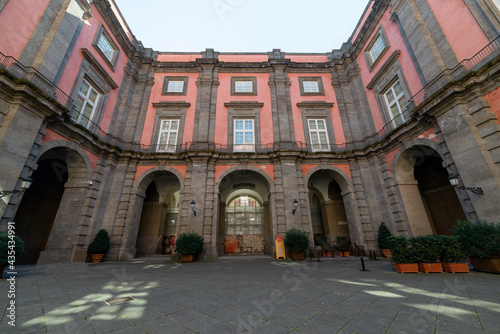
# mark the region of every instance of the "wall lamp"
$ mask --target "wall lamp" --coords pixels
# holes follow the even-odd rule
[[[296,198],[293,203],[294,207],[292,214],[294,215],[297,209],[299,203],[298,202]]]
[[[195,217],[196,215],[196,211],[194,210],[195,206],[195,204],[196,204],[194,200],[192,200],[190,204],[191,204],[191,207],[194,214]]]
[[[21,178],[21,190],[5,191],[0,191],[0,198],[1,198],[10,194],[13,194],[18,193],[24,191],[30,187],[33,181],[31,178]]]
[[[476,194],[480,195],[484,195],[484,193],[481,187],[469,187],[459,186],[458,176],[452,174],[448,178],[452,186],[459,189],[463,189],[468,190]]]

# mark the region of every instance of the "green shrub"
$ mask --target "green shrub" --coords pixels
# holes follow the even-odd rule
[[[379,249],[387,249],[391,248],[389,247],[387,239],[392,236],[391,232],[390,231],[387,227],[384,222],[382,222],[378,230],[378,245]]]
[[[9,251],[15,250],[15,259],[16,261],[22,256],[25,251],[24,243],[19,237],[14,235],[12,240],[7,233],[2,232],[0,235],[0,266],[8,264],[8,259]],[[9,241],[14,241],[15,244],[13,249],[9,248]]]
[[[460,263],[465,258],[464,254],[460,250],[460,245],[456,236],[447,236],[441,235],[436,237],[439,243],[439,258],[441,262],[446,263]]]
[[[339,252],[345,252],[349,251],[349,247],[348,238],[343,236],[337,236],[336,239],[336,246]]]
[[[414,248],[418,255],[418,262],[425,263],[434,263],[438,262],[439,248],[439,244],[438,239],[434,236],[430,235],[428,236],[418,236],[410,238],[409,241],[410,245]]]
[[[285,239],[284,241],[286,249],[291,252],[303,252],[308,248],[310,240],[309,239],[309,233],[295,228],[292,228],[285,233]]]
[[[392,236],[388,238],[388,244],[392,254],[392,260],[398,264],[405,263],[417,263],[419,259],[418,255],[415,249],[409,246],[408,242],[406,238],[402,236]]]
[[[106,230],[105,229],[101,229],[96,235],[93,241],[89,246],[87,250],[88,254],[107,254],[110,248],[110,239],[108,234]]]
[[[182,255],[193,254],[197,254],[202,252],[203,248],[204,238],[196,233],[193,232],[186,233],[180,234],[176,240],[175,245],[175,252]]]
[[[326,236],[318,236],[314,238],[314,245],[316,246],[320,246],[324,251],[329,248],[329,238]]]
[[[469,257],[486,258],[491,258],[500,257],[500,223],[490,223],[486,221],[468,221],[459,221],[458,224],[453,227],[452,234],[457,237],[462,251]]]

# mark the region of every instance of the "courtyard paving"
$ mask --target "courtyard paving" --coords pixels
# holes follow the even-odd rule
[[[241,256],[184,264],[174,263],[165,258],[147,258],[126,262],[107,262],[99,264],[70,263],[19,267],[15,283],[15,298],[8,298],[10,286],[5,274],[0,283],[0,303],[2,310],[0,333],[211,333],[215,334],[230,333],[436,333],[500,333],[500,275],[472,272],[468,274],[397,274],[386,259],[365,260],[367,271],[361,271],[360,258],[328,258],[319,262],[277,260],[263,256]],[[10,326],[7,307],[11,300],[15,300],[15,327]],[[135,300],[109,306],[104,300],[130,296]]]

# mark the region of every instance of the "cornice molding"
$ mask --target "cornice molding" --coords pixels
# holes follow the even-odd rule
[[[177,109],[182,108],[187,108],[191,106],[191,103],[183,101],[160,101],[162,102],[152,103],[152,104],[154,108],[158,109],[163,108],[163,109],[168,108],[173,109],[173,108]]]
[[[303,101],[296,104],[299,108],[332,108],[334,105],[335,104],[331,102],[317,101]]]
[[[99,74],[113,90],[119,87],[112,78],[94,56],[87,48],[83,48],[81,49],[85,59],[96,69]]]
[[[263,107],[264,105],[265,104],[257,101],[232,101],[224,104],[225,107],[228,108],[253,108],[251,109],[257,108],[259,109]]]
[[[401,53],[401,51],[399,50],[395,50],[379,70],[373,77],[369,84],[368,84],[366,88],[369,89],[373,89],[378,81],[394,63],[399,57]]]

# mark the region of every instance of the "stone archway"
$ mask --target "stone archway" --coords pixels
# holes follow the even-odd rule
[[[459,220],[467,219],[455,190],[448,181],[448,172],[443,166],[443,158],[439,153],[436,145],[419,141],[407,147],[397,154],[393,163],[393,169],[407,218],[413,235],[449,234],[452,227]]]
[[[126,224],[128,233],[123,236],[122,244],[124,246],[118,255],[118,259],[131,259],[138,255],[158,255],[166,253],[171,253],[172,247],[169,247],[169,241],[175,242],[175,238],[177,233],[177,221],[179,206],[181,200],[180,193],[184,186],[184,178],[175,168],[167,167],[154,167],[145,172],[137,178],[132,189],[131,202],[127,216]]]
[[[319,173],[325,176],[329,180],[326,184],[322,186],[323,190],[321,192],[325,202],[332,195],[335,199],[337,207],[339,206],[343,206],[345,213],[345,224],[340,225],[345,225],[343,230],[337,230],[338,234],[341,235],[349,234],[351,242],[360,245],[366,246],[366,242],[362,231],[359,212],[354,193],[354,187],[351,179],[344,171],[337,167],[329,165],[319,165],[308,171],[304,177],[304,184],[306,184],[309,190],[316,188],[313,181],[313,186],[310,186],[311,180],[316,173]],[[335,191],[329,187],[333,180],[335,187]],[[322,217],[324,224],[328,221],[328,217],[325,219],[322,212]],[[340,188],[340,193],[336,190]],[[347,228],[348,232],[344,229]]]
[[[217,254],[271,254],[273,250],[273,232],[271,215],[272,189],[272,181],[269,176],[260,170],[249,166],[249,168],[232,168],[224,172],[218,179],[216,183],[218,209],[217,230]]]
[[[27,263],[37,263],[68,262],[73,260],[72,255],[76,233],[83,209],[82,203],[88,190],[88,183],[92,174],[90,162],[86,154],[74,144],[66,141],[59,140],[48,143],[42,147],[37,162],[37,168],[32,175],[33,184],[25,193],[16,213],[15,219],[18,235],[25,241],[27,250],[21,261]]]

